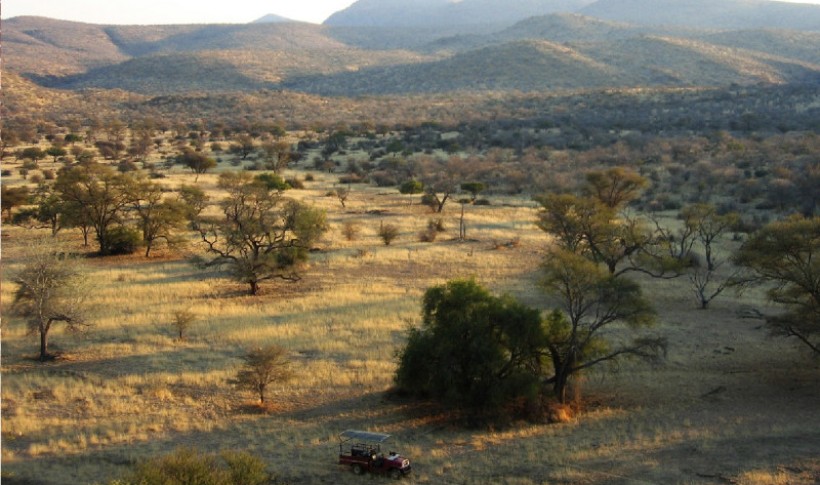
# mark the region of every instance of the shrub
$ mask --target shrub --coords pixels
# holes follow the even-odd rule
[[[264,463],[260,458],[246,452],[226,451],[219,455],[207,454],[192,448],[181,448],[171,453],[146,460],[138,464],[135,470],[126,479],[114,481],[109,485],[185,485],[189,484],[206,485],[260,485],[272,483]]]
[[[388,246],[398,237],[399,233],[398,227],[392,224],[381,224],[379,229],[378,234],[386,246]]]
[[[446,230],[444,226],[443,219],[440,218],[435,220],[428,220],[427,228],[419,233],[419,242],[433,242],[437,239],[438,233],[443,232]]]
[[[394,186],[398,184],[398,182],[395,175],[387,171],[377,171],[371,174],[371,180],[379,187],[390,187]]]
[[[526,307],[509,296],[495,297],[473,280],[455,280],[443,285],[430,288],[425,294],[422,307],[423,323],[421,328],[410,328],[406,346],[398,353],[399,363],[395,376],[395,382],[400,390],[416,396],[429,397],[465,410],[475,417],[498,416],[498,411],[520,399],[532,402],[538,399],[540,350],[546,339],[539,310]]]
[[[282,191],[290,189],[291,187],[282,177],[276,174],[270,173],[264,173],[254,177],[254,180],[263,184],[270,190],[275,190]]]
[[[339,177],[339,183],[343,184],[364,183],[368,182],[367,178],[357,174],[350,174]]]
[[[174,313],[174,318],[172,323],[178,334],[179,340],[184,340],[186,331],[195,323],[197,316],[189,310],[179,310]]]
[[[437,233],[428,229],[419,232],[419,237],[418,235],[419,242],[423,242],[432,243],[436,241],[437,237]]]
[[[357,239],[361,231],[361,227],[358,223],[351,221],[346,221],[343,225],[342,229],[342,233],[346,240],[351,241]]]
[[[108,230],[106,235],[107,243],[106,255],[125,255],[135,253],[141,245],[142,241],[142,235],[135,229],[124,226],[116,226]]]
[[[419,181],[410,179],[402,183],[399,189],[400,193],[409,195],[422,193],[424,188],[423,183]]]

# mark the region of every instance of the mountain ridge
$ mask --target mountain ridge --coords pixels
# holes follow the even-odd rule
[[[606,20],[577,14],[557,13],[531,17],[497,30],[478,34],[451,28],[353,28],[293,22],[172,26],[104,26],[33,17],[19,17],[4,23],[4,67],[43,86],[67,90],[98,89],[121,89],[146,95],[209,91],[294,90],[314,94],[348,96],[505,90],[532,91],[650,86],[673,87],[800,83],[818,83],[820,68],[820,33],[778,30],[711,31],[682,28],[660,28]],[[384,36],[397,31],[393,39]],[[371,46],[380,41],[382,48]]]

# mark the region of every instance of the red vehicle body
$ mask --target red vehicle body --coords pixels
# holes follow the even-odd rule
[[[398,479],[412,471],[409,459],[403,457],[397,453],[390,451],[386,456],[381,450],[381,446],[391,435],[354,430],[347,430],[340,434],[339,464],[349,466],[354,474],[362,474],[368,472],[387,475],[394,479]]]

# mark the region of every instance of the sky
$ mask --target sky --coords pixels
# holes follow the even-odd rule
[[[276,14],[295,20],[317,23],[321,23],[332,14],[352,4],[356,0],[4,0],[0,0],[3,19],[24,15],[33,15],[98,24],[180,24],[203,23],[247,23],[269,14]],[[820,4],[820,0],[792,0],[798,3]]]
[[[219,23],[247,23],[269,14],[275,14],[295,20],[317,23],[321,23],[332,14],[351,5],[356,0],[1,0],[2,19],[25,15],[32,15],[99,24],[174,24]]]

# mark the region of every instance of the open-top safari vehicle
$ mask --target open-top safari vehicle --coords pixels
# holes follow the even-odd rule
[[[381,449],[381,445],[389,439],[391,435],[355,430],[346,430],[339,435],[340,440],[339,447],[339,464],[349,466],[353,472],[358,475],[368,472],[386,475],[392,478],[397,479],[411,472],[410,461],[392,450],[385,456]]]

